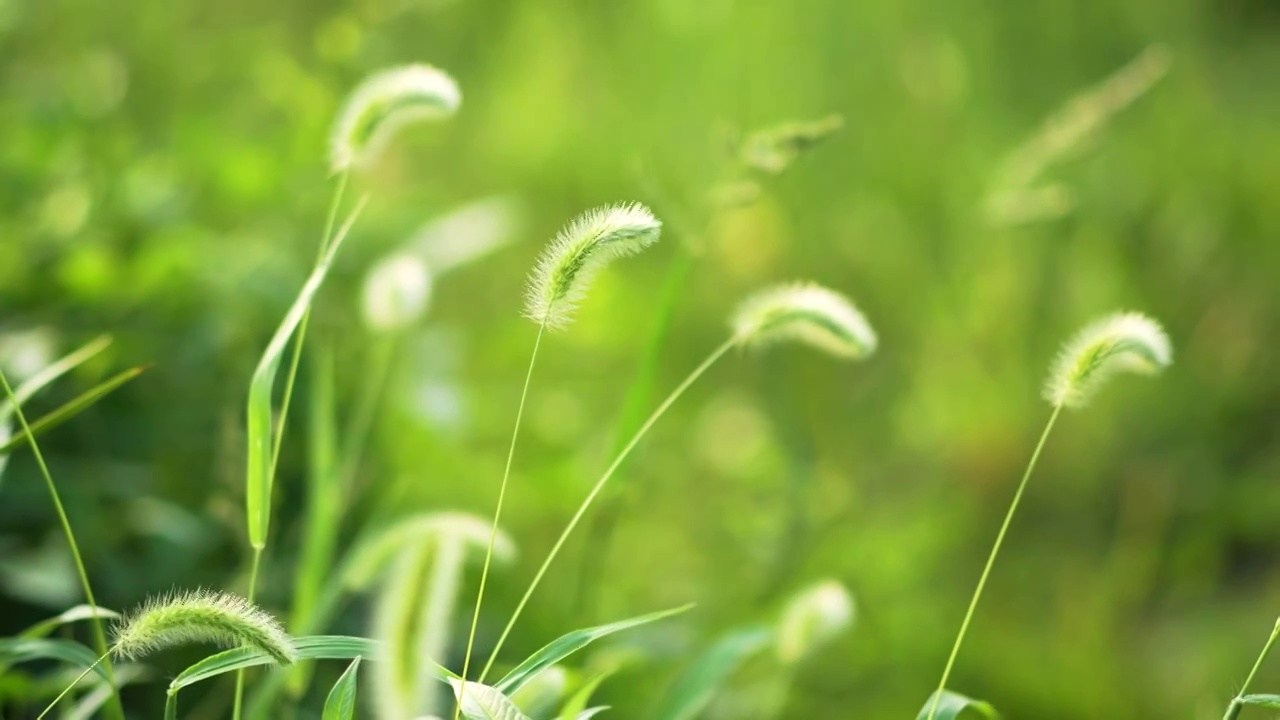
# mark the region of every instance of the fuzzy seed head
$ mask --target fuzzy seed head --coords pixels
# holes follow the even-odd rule
[[[261,651],[282,665],[292,664],[296,657],[296,651],[291,640],[274,617],[249,601],[237,595],[200,590],[173,593],[148,600],[140,609],[114,624],[112,653],[117,657],[135,660],[165,648],[192,643],[210,643],[227,648],[251,647]]]
[[[418,64],[385,70],[368,77],[353,92],[340,112],[332,133],[330,155],[331,166],[335,173],[371,163],[389,140],[402,127],[416,121],[444,119],[455,113],[461,102],[461,93],[455,81],[446,73],[430,65]]]
[[[1155,320],[1136,312],[1124,312],[1107,316],[1088,325],[1066,344],[1053,364],[1044,392],[1045,399],[1056,407],[1082,408],[1103,383],[1114,374],[1128,372],[1143,375],[1157,374],[1172,363],[1172,347],[1167,334]]]
[[[426,264],[415,253],[401,252],[382,259],[370,270],[365,280],[362,296],[362,309],[366,325],[376,332],[392,332],[405,329],[419,320],[425,314],[431,296],[432,280]]]
[[[749,298],[741,304],[732,321],[735,335],[742,344],[755,345],[792,341],[810,345],[840,358],[861,359],[873,353],[877,346],[877,336],[861,312],[843,295],[813,283],[794,283],[763,291]]]
[[[842,583],[835,580],[825,580],[795,594],[788,602],[780,619],[777,637],[777,654],[785,664],[793,664],[834,639],[851,627],[855,618],[855,604],[852,596]]]
[[[526,298],[526,316],[553,329],[565,327],[571,322],[578,302],[584,297],[595,274],[614,259],[636,254],[658,241],[662,224],[644,205],[633,203],[601,207],[584,213],[571,222],[547,247],[530,276]]]

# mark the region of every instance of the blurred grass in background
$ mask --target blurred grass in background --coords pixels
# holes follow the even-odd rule
[[[1175,368],[1159,380],[1115,387],[1087,414],[1068,416],[1048,450],[951,684],[1021,719],[1218,717],[1280,609],[1280,379],[1274,329],[1280,324],[1280,9],[1264,0],[999,3],[870,2],[373,0],[353,2],[0,0],[0,332],[45,328],[60,351],[103,331],[117,335],[114,348],[36,404],[48,410],[114,367],[155,361],[152,371],[45,440],[102,603],[122,608],[160,589],[242,583],[242,401],[253,362],[307,272],[325,217],[327,132],[337,104],[360,77],[385,65],[426,60],[452,72],[464,90],[463,110],[453,122],[409,134],[361,184],[375,194],[316,310],[316,335],[337,341],[344,404],[354,405],[371,343],[357,312],[358,286],[370,263],[451,208],[496,194],[517,199],[520,221],[511,245],[438,281],[430,317],[402,346],[360,482],[369,488],[357,517],[414,507],[491,512],[534,325],[519,317],[523,279],[539,248],[571,214],[606,201],[642,199],[667,219],[692,212],[715,183],[723,136],[795,118],[843,114],[845,129],[778,179],[759,202],[717,216],[707,230],[660,368],[659,391],[676,381],[723,336],[726,315],[745,292],[778,279],[811,278],[851,294],[880,331],[883,351],[869,363],[846,367],[795,349],[735,358],[698,386],[655,431],[613,487],[619,522],[608,546],[577,536],[534,600],[511,651],[530,651],[569,628],[694,600],[700,607],[667,638],[672,662],[604,685],[617,717],[639,717],[656,690],[715,633],[774,610],[783,595],[825,575],[842,578],[860,599],[857,630],[806,666],[786,717],[909,717],[931,690],[1012,487],[1047,413],[1039,385],[1058,344],[1087,319],[1116,308],[1142,309],[1165,321],[1176,346]],[[693,241],[671,223],[660,247],[601,281],[572,329],[545,344],[505,519],[522,559],[493,577],[480,642],[491,642],[540,559],[606,459],[622,400],[657,316],[654,300],[680,243]],[[1172,55],[1170,74],[1045,176],[1071,193],[1065,215],[1022,224],[991,223],[987,198],[1007,158],[1057,109],[1156,43]],[[15,455],[0,488],[0,611],[6,634],[77,600],[75,579],[29,455]],[[296,426],[280,477],[279,544],[269,551],[261,598],[283,608],[294,561],[304,453]],[[1280,690],[1280,673],[1270,668],[1256,687]],[[340,625],[362,628],[359,606]]]

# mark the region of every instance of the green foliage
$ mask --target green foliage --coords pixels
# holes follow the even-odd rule
[[[1000,716],[989,703],[972,699],[950,691],[942,690],[931,696],[919,714],[916,720],[927,720],[931,718],[935,720],[997,720]]]
[[[654,718],[666,720],[691,720],[699,716],[712,700],[735,670],[753,656],[767,648],[774,638],[774,630],[766,627],[748,627],[732,631],[719,639],[698,656],[680,676],[668,692]]]
[[[335,683],[327,697],[323,711],[322,720],[353,720],[355,711],[358,671],[361,659],[357,656]]]

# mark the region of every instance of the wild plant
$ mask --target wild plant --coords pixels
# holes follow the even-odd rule
[[[1280,707],[1280,694],[1250,694],[1248,691],[1261,667],[1266,660],[1280,636],[1280,620],[1277,620],[1269,636],[1250,671],[1236,695],[1230,702],[1222,720],[1237,720],[1244,708],[1249,706],[1275,709]]]
[[[1150,375],[1159,373],[1172,363],[1172,349],[1168,336],[1157,322],[1139,313],[1128,312],[1110,315],[1088,324],[1066,344],[1052,364],[1042,393],[1053,409],[1036,445],[999,530],[967,609],[936,690],[920,714],[923,719],[954,718],[967,707],[978,709],[989,707],[947,690],[947,682],[992,569],[1028,483],[1055,423],[1064,408],[1082,409],[1106,381],[1116,374],[1127,373]]]

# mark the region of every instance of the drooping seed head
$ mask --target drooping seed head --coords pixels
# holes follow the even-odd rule
[[[481,551],[488,547],[491,530],[491,521],[467,513],[447,511],[410,516],[394,523],[360,544],[353,550],[342,579],[346,586],[353,589],[363,589],[370,586],[391,560],[405,548],[415,547],[445,539],[457,539],[470,548]],[[494,558],[502,563],[515,558],[517,550],[515,543],[507,533],[500,529],[495,537]]]
[[[432,279],[425,262],[415,254],[407,252],[399,252],[381,259],[367,274],[362,292],[362,307],[365,323],[370,329],[380,332],[392,332],[405,329],[420,319],[426,311],[431,296]]]
[[[525,316],[550,328],[560,328],[570,324],[577,304],[585,295],[595,274],[612,260],[636,254],[657,241],[661,230],[661,223],[644,205],[633,203],[601,207],[584,213],[571,222],[547,247],[530,276],[526,300]]]
[[[334,127],[331,140],[330,159],[332,169],[337,172],[368,164],[373,160],[398,129],[412,122],[445,118],[455,113],[461,102],[461,93],[455,81],[446,73],[429,65],[417,64],[385,70],[370,76],[353,91],[340,113]]]
[[[860,359],[873,353],[877,346],[877,336],[863,315],[848,298],[824,287],[810,283],[794,283],[773,288],[755,294],[741,304],[732,321],[735,336],[741,344],[756,345],[792,341],[807,344],[841,358]]]
[[[1150,375],[1158,373],[1172,363],[1172,348],[1168,336],[1157,322],[1136,311],[1111,315],[1091,323],[1079,332],[1066,344],[1053,364],[1044,392],[1045,398],[1056,407],[1083,407],[1109,376],[1123,372]]]
[[[291,640],[274,617],[246,599],[232,594],[195,590],[174,593],[149,600],[140,609],[114,624],[112,653],[118,657],[134,660],[166,648],[191,643],[210,643],[224,647],[253,647],[283,665],[291,664],[297,656]]]
[[[843,127],[844,123],[842,116],[834,115],[809,121],[795,121],[754,132],[744,142],[741,152],[741,161],[746,167],[775,176],[786,170],[804,151],[825,140]]]
[[[846,631],[854,623],[855,607],[853,597],[841,583],[835,580],[827,580],[814,585],[794,595],[787,604],[780,619],[777,636],[777,654],[784,664],[793,664]]]

